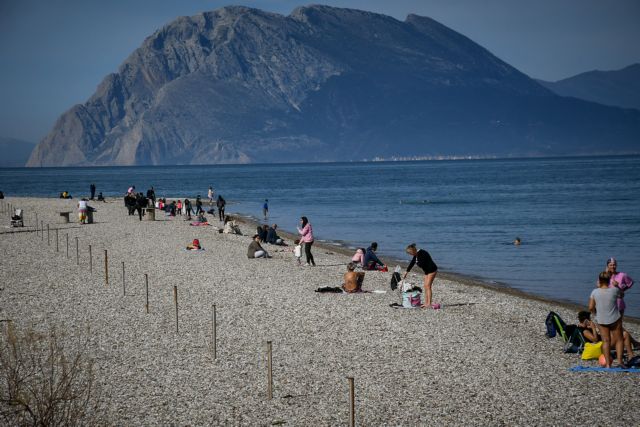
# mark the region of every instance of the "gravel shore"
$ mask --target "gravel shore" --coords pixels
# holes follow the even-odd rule
[[[193,227],[180,216],[174,219],[159,215],[153,223],[128,215],[120,200],[92,203],[97,209],[95,225],[78,225],[75,200],[14,198],[3,200],[25,210],[25,229],[9,229],[8,213],[2,213],[0,273],[0,319],[11,319],[17,328],[60,328],[71,338],[89,338],[88,355],[94,359],[108,425],[348,425],[348,376],[355,379],[357,425],[637,425],[640,415],[637,399],[640,375],[627,373],[571,372],[567,369],[581,363],[576,355],[563,353],[560,339],[546,339],[544,321],[548,311],[555,310],[569,323],[575,323],[576,313],[559,304],[528,299],[443,278],[435,280],[434,301],[443,303],[443,310],[393,309],[388,305],[401,300],[399,293],[388,288],[391,273],[367,272],[364,289],[387,292],[350,295],[318,294],[313,291],[320,286],[339,286],[349,258],[327,247],[313,246],[317,268],[298,267],[291,252],[267,245],[273,259],[247,259],[246,253],[254,227],[243,223],[244,236],[220,234],[215,227]],[[265,350],[267,340],[273,343],[273,400],[266,400],[267,375]],[[212,305],[217,311],[217,359],[212,358]],[[207,250],[197,253],[182,250],[195,237]],[[34,232],[35,212],[45,225],[44,235]],[[149,310],[146,314],[144,274],[149,274]],[[73,211],[71,224],[63,224],[59,211]],[[177,333],[173,288],[178,292],[179,322]],[[108,250],[109,284],[105,284],[104,251]],[[640,336],[639,325],[630,323],[624,326],[635,336]],[[89,272],[88,246],[92,247],[93,273]],[[75,238],[79,243],[79,265],[76,265]],[[420,275],[409,275],[412,282],[421,283]],[[47,245],[46,224],[50,226],[50,241]],[[122,278],[122,261],[125,266],[125,291]],[[58,253],[54,230],[58,229]],[[69,257],[65,254],[68,235]]]

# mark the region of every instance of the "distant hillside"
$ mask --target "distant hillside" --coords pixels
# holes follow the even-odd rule
[[[640,64],[636,63],[622,69],[613,71],[593,71],[587,72],[555,82],[550,82],[538,80],[539,83],[561,96],[568,96],[613,106],[640,109]]]
[[[4,137],[0,137],[0,167],[24,167],[28,159],[36,144],[16,139]]]
[[[640,152],[640,113],[556,95],[468,38],[427,17],[410,15],[403,21],[371,12],[315,5],[297,8],[288,17],[236,5],[177,19],[154,33],[124,61],[117,73],[108,75],[88,101],[65,112],[30,157],[28,166],[139,165],[326,161],[436,155],[525,156]]]

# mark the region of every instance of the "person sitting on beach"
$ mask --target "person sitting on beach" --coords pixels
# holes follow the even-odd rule
[[[99,201],[106,202],[106,201],[102,193],[103,192],[99,192],[98,196],[97,197],[97,201]]]
[[[603,343],[602,349],[606,362],[606,367],[610,368],[612,363],[611,352],[611,345],[615,341],[616,354],[618,365],[623,368],[627,368],[623,361],[623,348],[622,319],[616,303],[620,291],[617,287],[609,288],[610,277],[609,273],[605,271],[598,276],[597,284],[597,288],[592,291],[589,300],[589,311],[596,315],[595,320],[599,327]]]
[[[424,271],[424,280],[425,300],[422,306],[424,308],[432,308],[432,285],[437,273],[438,268],[428,252],[422,249],[417,249],[416,244],[414,243],[408,245],[406,249],[407,254],[411,255],[412,259],[403,277],[403,281],[416,263]]]
[[[259,237],[259,239],[261,243],[265,243],[267,239],[268,230],[268,226],[266,225],[262,226],[258,225],[256,231],[257,229],[256,233]]]
[[[278,236],[277,233],[277,224],[273,224],[270,228],[269,226],[267,230],[266,242],[270,244],[279,245],[284,245],[284,243],[283,239]]]
[[[188,244],[186,247],[187,250],[203,250],[202,246],[200,244],[199,239],[195,239],[191,242],[193,243]]]
[[[208,222],[205,216],[204,212],[202,212],[198,214],[195,221],[190,224],[194,225],[201,225],[208,224]]]
[[[358,248],[352,258],[352,262],[357,266],[363,267],[364,265],[364,257],[366,250],[363,248]]]
[[[580,311],[578,314],[578,318],[579,322],[577,326],[586,341],[594,343],[602,341],[597,325],[591,320],[591,313],[588,311]],[[622,328],[623,334],[623,346],[627,353],[627,358],[628,360],[634,357],[633,347],[638,345],[638,343],[624,327]],[[611,344],[615,346],[615,341]]]
[[[231,216],[225,216],[224,223],[223,233],[228,234],[233,234],[242,235],[240,228],[235,222],[232,218]]]
[[[72,199],[71,195],[66,191],[64,191],[60,194],[60,198],[65,199]]]
[[[344,275],[344,282],[342,288],[345,292],[349,293],[353,293],[362,292],[362,287],[364,279],[365,273],[363,272],[355,272],[355,263],[351,262],[347,266],[347,271]]]
[[[247,256],[251,259],[256,258],[270,258],[270,256],[265,249],[261,247],[258,234],[255,234],[248,248]]]
[[[387,271],[386,265],[380,261],[375,252],[378,246],[377,242],[373,242],[370,247],[366,249],[364,256],[363,263],[363,268],[367,270],[374,270]]]

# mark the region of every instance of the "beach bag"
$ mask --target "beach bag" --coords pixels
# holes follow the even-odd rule
[[[419,308],[422,304],[422,293],[420,289],[416,289],[405,292],[403,292],[402,297],[402,303],[403,307],[408,308]]]
[[[603,342],[601,341],[595,343],[585,342],[584,349],[581,358],[583,360],[587,360],[598,359],[602,354],[602,346]]]

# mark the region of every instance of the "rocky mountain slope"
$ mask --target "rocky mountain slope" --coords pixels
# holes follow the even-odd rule
[[[244,7],[228,7],[190,17],[180,17],[152,35],[126,59],[117,72],[106,77],[90,100],[65,112],[31,156],[28,166],[71,165],[195,164],[351,160],[377,157],[423,155],[553,155],[610,152],[609,141],[615,141],[616,152],[640,152],[640,113],[559,97],[472,41],[429,18],[410,15],[403,22],[387,16],[362,11],[321,6],[299,7],[287,17]]]
[[[575,76],[554,82],[537,81],[560,96],[568,96],[612,106],[640,109],[640,62],[621,69],[613,71],[591,71],[579,74]]]

